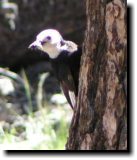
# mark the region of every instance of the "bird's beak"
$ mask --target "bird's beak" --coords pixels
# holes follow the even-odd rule
[[[40,42],[36,41],[34,41],[34,42],[30,44],[28,48],[31,49],[37,49],[42,50],[43,48]]]

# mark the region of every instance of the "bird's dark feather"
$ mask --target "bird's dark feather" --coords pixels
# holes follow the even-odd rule
[[[73,104],[72,99],[73,98],[75,99],[77,97],[75,97],[70,97],[68,84],[64,81],[61,81],[60,83],[64,94],[68,102],[72,108],[73,109],[75,104]],[[72,92],[72,91],[71,90],[71,92]],[[74,95],[75,95],[75,94],[74,93]]]
[[[75,107],[73,101],[72,103],[72,99],[76,99],[76,98],[78,94],[78,87],[79,73],[80,63],[81,53],[81,48],[78,49],[78,50],[70,54],[69,53],[68,51],[64,51],[57,57],[59,58],[53,59],[51,61],[52,65],[56,76],[60,83],[63,91],[66,97],[66,98],[73,109]],[[70,96],[69,92],[71,91],[73,93],[74,97],[70,97]]]

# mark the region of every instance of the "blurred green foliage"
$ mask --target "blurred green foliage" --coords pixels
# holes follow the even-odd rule
[[[18,115],[16,119],[12,124],[8,124],[7,122],[0,122],[0,144],[4,145],[3,146],[3,149],[12,149],[19,150],[17,149],[45,150],[61,150],[65,149],[65,146],[68,134],[69,122],[71,117],[71,113],[68,114],[68,113],[67,109],[63,108],[63,106],[56,106],[56,108],[52,108],[51,106],[47,106],[47,104],[46,103],[46,107],[39,110],[30,114],[31,115]]]
[[[24,70],[23,72],[22,70],[22,76],[20,76],[10,71],[4,70],[5,69],[1,70],[1,74],[7,76],[12,79],[16,80],[17,83],[19,83],[24,86],[24,93],[27,98],[28,101],[27,106],[28,110],[28,114],[20,114],[15,112],[17,111],[12,109],[14,108],[9,108],[14,117],[14,122],[0,121],[0,147],[1,145],[3,150],[13,149],[18,150],[27,150],[25,149],[32,150],[61,150],[65,149],[65,145],[67,140],[69,126],[72,115],[72,111],[69,106],[51,104],[51,103],[44,100],[43,97],[43,86],[44,82],[48,75],[47,73],[43,73],[40,77],[37,90],[35,94],[36,98],[37,110],[33,112],[33,105],[31,95],[32,94],[31,85]]]

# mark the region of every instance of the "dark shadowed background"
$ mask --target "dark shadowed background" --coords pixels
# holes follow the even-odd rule
[[[64,39],[71,40],[80,45],[82,45],[84,37],[85,28],[86,24],[86,19],[84,1],[72,0],[35,0],[31,1],[27,0],[0,0],[0,134],[1,138],[0,143],[5,145],[5,141],[9,144],[14,141],[15,142],[22,142],[28,139],[28,132],[26,132],[27,128],[24,124],[29,122],[28,118],[29,117],[23,114],[30,114],[29,109],[27,108],[31,108],[31,119],[33,111],[33,116],[34,118],[36,113],[36,119],[32,120],[35,125],[35,121],[39,121],[41,122],[36,128],[44,121],[37,120],[39,113],[40,107],[44,108],[50,103],[51,106],[46,110],[44,115],[48,115],[48,112],[54,112],[55,106],[58,106],[61,111],[65,117],[64,111],[62,106],[60,107],[61,102],[53,103],[47,101],[47,100],[51,99],[53,95],[61,92],[60,88],[57,81],[54,77],[51,66],[47,61],[47,58],[36,51],[32,51],[28,50],[28,46],[35,38],[38,33],[42,30],[49,28],[53,28],[58,30],[63,35]],[[60,123],[60,121],[53,121],[56,123],[46,122],[46,125],[51,125],[54,129],[49,129],[41,133],[46,137],[44,133],[51,135],[57,139],[57,135],[58,124],[63,125],[67,122]],[[47,149],[62,149],[62,146],[51,145],[50,148],[48,145]],[[41,147],[33,147],[36,149],[45,149],[45,145]],[[49,76],[46,79],[45,73],[49,72]],[[67,142],[65,138],[63,145]],[[19,81],[21,77],[23,83]],[[35,127],[29,130],[35,130]],[[27,118],[27,122],[23,120]],[[45,128],[45,123],[44,123],[43,128]],[[63,96],[60,94],[56,96]],[[67,112],[69,107],[67,105]],[[46,102],[42,99],[46,99]],[[13,111],[16,112],[13,115]],[[56,132],[53,134],[50,132]],[[48,121],[47,119],[43,122]],[[7,71],[9,73],[4,73]],[[57,112],[54,113],[57,115]],[[66,128],[68,129],[68,125]]]

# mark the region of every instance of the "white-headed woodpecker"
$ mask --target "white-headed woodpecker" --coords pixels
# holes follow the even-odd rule
[[[78,93],[79,72],[80,66],[80,62],[82,51],[82,49],[75,44],[75,43],[71,41],[67,41],[63,39],[61,35],[57,30],[51,29],[46,29],[38,34],[35,41],[31,44],[30,44],[29,48],[33,49],[37,49],[42,51],[49,56],[49,59],[52,65],[54,72],[56,76],[59,81],[63,91],[69,104],[70,104],[72,108],[73,110],[75,106],[76,108],[76,101]]]

